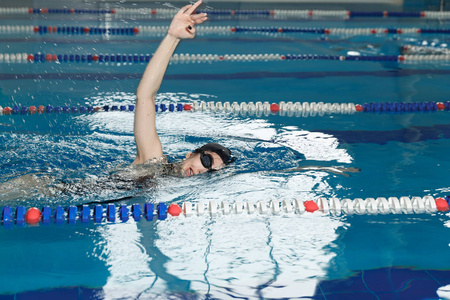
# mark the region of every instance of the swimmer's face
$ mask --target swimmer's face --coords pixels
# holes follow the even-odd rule
[[[196,175],[207,172],[209,170],[203,166],[200,158],[202,154],[198,153],[193,153],[191,152],[186,155],[186,159],[182,165],[182,176],[191,176]],[[212,165],[211,169],[216,170],[221,168],[225,165],[219,155],[214,152],[206,151],[203,153],[211,155],[212,159]]]

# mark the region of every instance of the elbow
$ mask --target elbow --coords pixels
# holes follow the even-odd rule
[[[137,88],[136,92],[136,96],[139,101],[150,101],[155,100],[156,92],[157,94],[157,89],[147,86],[140,84]]]
[[[139,91],[137,91],[136,94],[136,102],[139,103],[155,103],[155,99],[156,93],[139,93]]]

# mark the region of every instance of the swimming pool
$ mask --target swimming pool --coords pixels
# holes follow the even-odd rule
[[[165,298],[252,299],[306,298],[317,299],[430,299],[443,297],[450,281],[448,250],[448,214],[439,212],[412,214],[338,214],[285,212],[225,213],[220,208],[217,214],[169,217],[165,220],[117,221],[64,222],[56,225],[53,217],[50,224],[0,226],[1,248],[0,298],[141,299]],[[252,112],[209,110],[178,111],[157,112],[157,126],[167,154],[174,159],[182,159],[185,153],[208,141],[221,142],[235,153],[238,161],[222,171],[192,178],[158,177],[154,187],[134,190],[94,189],[80,195],[47,196],[32,186],[2,192],[2,206],[66,207],[125,198],[114,204],[176,203],[207,204],[211,201],[228,204],[233,211],[239,203],[256,205],[259,201],[282,201],[355,198],[448,196],[449,188],[446,174],[450,166],[448,155],[450,125],[448,111],[395,112],[298,113],[272,114],[268,110]],[[2,53],[26,53],[24,60],[4,58],[0,63],[0,106],[19,107],[19,112],[1,116],[1,183],[5,184],[25,174],[41,173],[62,181],[95,180],[131,163],[134,158],[133,112],[111,108],[134,104],[134,93],[149,54],[153,53],[161,39],[163,31],[145,32],[145,26],[167,26],[168,18],[160,15],[84,13],[5,13],[0,25],[10,25],[0,35]],[[446,52],[449,37],[443,33],[416,34],[347,32],[342,34],[328,34],[315,32],[202,32],[195,39],[181,42],[176,54],[280,54],[286,58],[187,59],[174,61],[169,68],[157,99],[158,105],[201,102],[242,103],[258,102],[393,103],[448,102],[449,61],[444,59],[409,61],[380,60],[379,56],[408,54],[404,46],[423,46],[415,53],[430,55]],[[448,29],[447,20],[397,17],[378,18],[304,17],[282,17],[259,15],[211,15],[208,26],[300,28],[411,28]],[[139,33],[110,34],[70,32],[61,29],[76,26],[83,28],[116,27],[141,28]],[[279,172],[286,169],[307,166],[359,168],[361,172],[349,173],[349,177],[315,168],[299,171]],[[21,114],[22,107],[53,107],[53,112]],[[86,7],[71,2],[65,8],[118,9],[117,4],[105,3],[105,7]],[[81,106],[109,107],[109,111],[80,113]],[[361,61],[340,58],[357,53],[373,60]],[[37,3],[34,7],[63,8],[62,3]],[[152,3],[127,7],[169,8]],[[209,3],[211,9],[231,6]],[[15,26],[32,26],[31,31]],[[56,107],[70,111],[57,113]]]

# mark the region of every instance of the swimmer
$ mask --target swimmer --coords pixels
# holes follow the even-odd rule
[[[191,39],[195,37],[196,27],[207,20],[206,13],[196,14],[195,10],[202,4],[201,0],[193,4],[187,5],[180,9],[174,17],[164,38],[146,67],[136,91],[136,100],[134,120],[134,135],[137,151],[136,157],[130,166],[112,172],[110,176],[102,177],[95,177],[69,182],[57,180],[52,176],[44,173],[36,173],[23,175],[0,184],[0,191],[3,200],[31,197],[36,194],[40,194],[48,196],[55,196],[61,194],[76,194],[85,195],[94,190],[133,190],[141,188],[150,188],[154,186],[153,178],[165,175],[187,177],[220,169],[234,160],[229,149],[217,143],[208,143],[187,154],[183,161],[175,163],[169,162],[163,152],[163,148],[156,130],[155,113],[155,97],[160,87],[165,73],[171,58],[179,42],[183,39]]]
[[[134,134],[137,151],[136,157],[130,166],[115,171],[108,176],[102,177],[90,176],[90,178],[72,181],[58,180],[45,172],[23,175],[0,184],[0,192],[3,200],[25,199],[39,194],[47,196],[56,196],[61,194],[80,195],[90,194],[94,191],[117,190],[133,191],[137,189],[154,187],[155,183],[152,179],[165,175],[187,177],[220,169],[234,161],[231,151],[227,148],[217,143],[208,143],[187,154],[183,161],[175,163],[169,162],[163,152],[163,148],[156,129],[155,114],[155,98],[171,58],[179,42],[183,39],[191,39],[195,37],[196,27],[208,19],[206,13],[196,14],[193,12],[202,4],[201,0],[193,4],[185,6],[175,15],[164,38],[146,67],[136,91],[136,102],[134,120]],[[278,172],[290,172],[312,170],[321,170],[347,176],[347,172],[359,172],[359,169],[332,167],[322,167],[311,166],[282,170]]]
[[[134,134],[137,150],[137,154],[133,164],[154,163],[159,163],[165,160],[163,153],[162,145],[156,130],[155,119],[155,98],[170,60],[177,46],[181,39],[191,39],[195,37],[196,30],[195,26],[200,24],[207,20],[207,13],[197,14],[194,13],[198,6],[203,2],[200,0],[195,3],[183,7],[174,17],[169,27],[168,32],[151,59],[145,70],[136,92],[137,97],[134,124]],[[228,164],[232,161],[231,151],[222,145],[215,143],[209,143],[187,154],[185,159],[180,166],[177,167],[177,171],[182,176],[193,176],[213,170],[217,170]]]

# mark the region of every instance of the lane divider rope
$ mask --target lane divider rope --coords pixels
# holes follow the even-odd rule
[[[450,49],[440,46],[442,47],[424,46],[410,45],[406,45],[404,46],[403,47],[403,54],[427,54],[446,55],[450,54]]]
[[[267,101],[247,102],[238,103],[234,102],[195,101],[191,103],[167,103],[155,104],[155,108],[156,112],[207,111],[228,112],[232,112],[244,114],[261,113],[271,114],[279,114],[283,116],[300,116],[331,114],[349,114],[357,112],[388,113],[423,112],[444,111],[450,111],[450,101],[440,102],[433,101],[408,103],[402,102],[376,102],[360,104],[348,103],[301,102],[283,101],[276,103],[271,103]],[[11,107],[0,107],[0,115],[19,115],[53,113],[83,113],[124,111],[133,112],[136,106],[132,105],[117,105],[91,106],[55,106],[51,105],[27,106],[20,106],[15,105]]]
[[[418,28],[414,27],[408,28],[315,28],[293,27],[260,27],[238,26],[200,26],[197,30],[197,34],[225,34],[257,32],[258,33],[274,33],[278,34],[287,33],[304,33],[334,35],[375,35],[398,34],[450,34],[450,29],[442,29]],[[30,34],[34,33],[43,35],[48,34],[75,35],[112,35],[127,36],[140,34],[141,35],[161,35],[167,32],[169,26],[146,26],[124,27],[102,27],[80,26],[43,26],[21,25],[0,25],[0,33],[10,34],[25,33]]]
[[[6,227],[11,227],[15,224],[20,227],[40,223],[44,225],[52,223],[60,224],[65,223],[73,224],[78,223],[101,223],[105,222],[113,223],[117,221],[124,222],[130,220],[139,221],[143,218],[151,222],[155,217],[160,220],[166,220],[168,216],[177,217],[182,215],[186,217],[207,215],[214,217],[219,215],[240,214],[252,214],[268,215],[291,214],[301,215],[305,213],[313,213],[318,212],[324,214],[337,216],[341,215],[390,214],[403,214],[447,212],[449,207],[450,196],[435,198],[431,196],[419,197],[408,197],[404,196],[399,198],[395,197],[386,198],[382,197],[365,199],[359,198],[354,199],[320,198],[315,201],[311,200],[305,201],[299,200],[287,201],[272,200],[268,203],[263,200],[255,203],[249,202],[236,201],[232,204],[226,201],[219,202],[211,201],[207,203],[200,203],[184,202],[181,207],[177,204],[172,204],[168,206],[163,202],[156,205],[152,203],[147,203],[142,206],[136,203],[130,206],[123,204],[117,208],[115,204],[109,204],[105,206],[99,204],[91,206],[87,205],[63,207],[58,205],[54,210],[49,206],[45,206],[40,210],[35,207],[27,209],[24,205],[13,208],[5,205],[2,210],[1,222]]]
[[[302,18],[320,17],[319,18],[327,17],[348,19],[349,18],[363,17],[378,18],[398,17],[415,18],[440,19],[450,18],[450,12],[446,11],[418,11],[414,12],[396,11],[361,11],[339,10],[279,10],[275,9],[271,10],[233,10],[229,9],[225,10],[210,9],[198,11],[201,13],[205,12],[212,16],[256,16]],[[152,16],[156,15],[161,16],[168,16],[172,17],[179,9],[163,8],[115,8],[93,9],[57,8],[40,8],[18,7],[0,7],[0,14],[40,14],[44,15],[51,14],[102,14],[119,15],[136,14]]]
[[[256,62],[279,61],[291,61],[320,60],[343,61],[380,62],[393,62],[412,63],[450,61],[450,53],[425,55],[412,55],[408,54],[402,55],[331,55],[309,54],[281,54],[268,53],[264,54],[226,54],[222,55],[216,54],[174,54],[169,62],[174,63],[201,63],[224,62]],[[29,62],[42,63],[109,63],[126,64],[146,63],[150,61],[152,54],[70,54],[36,53],[32,54],[24,53],[0,53],[0,63],[25,63]]]

